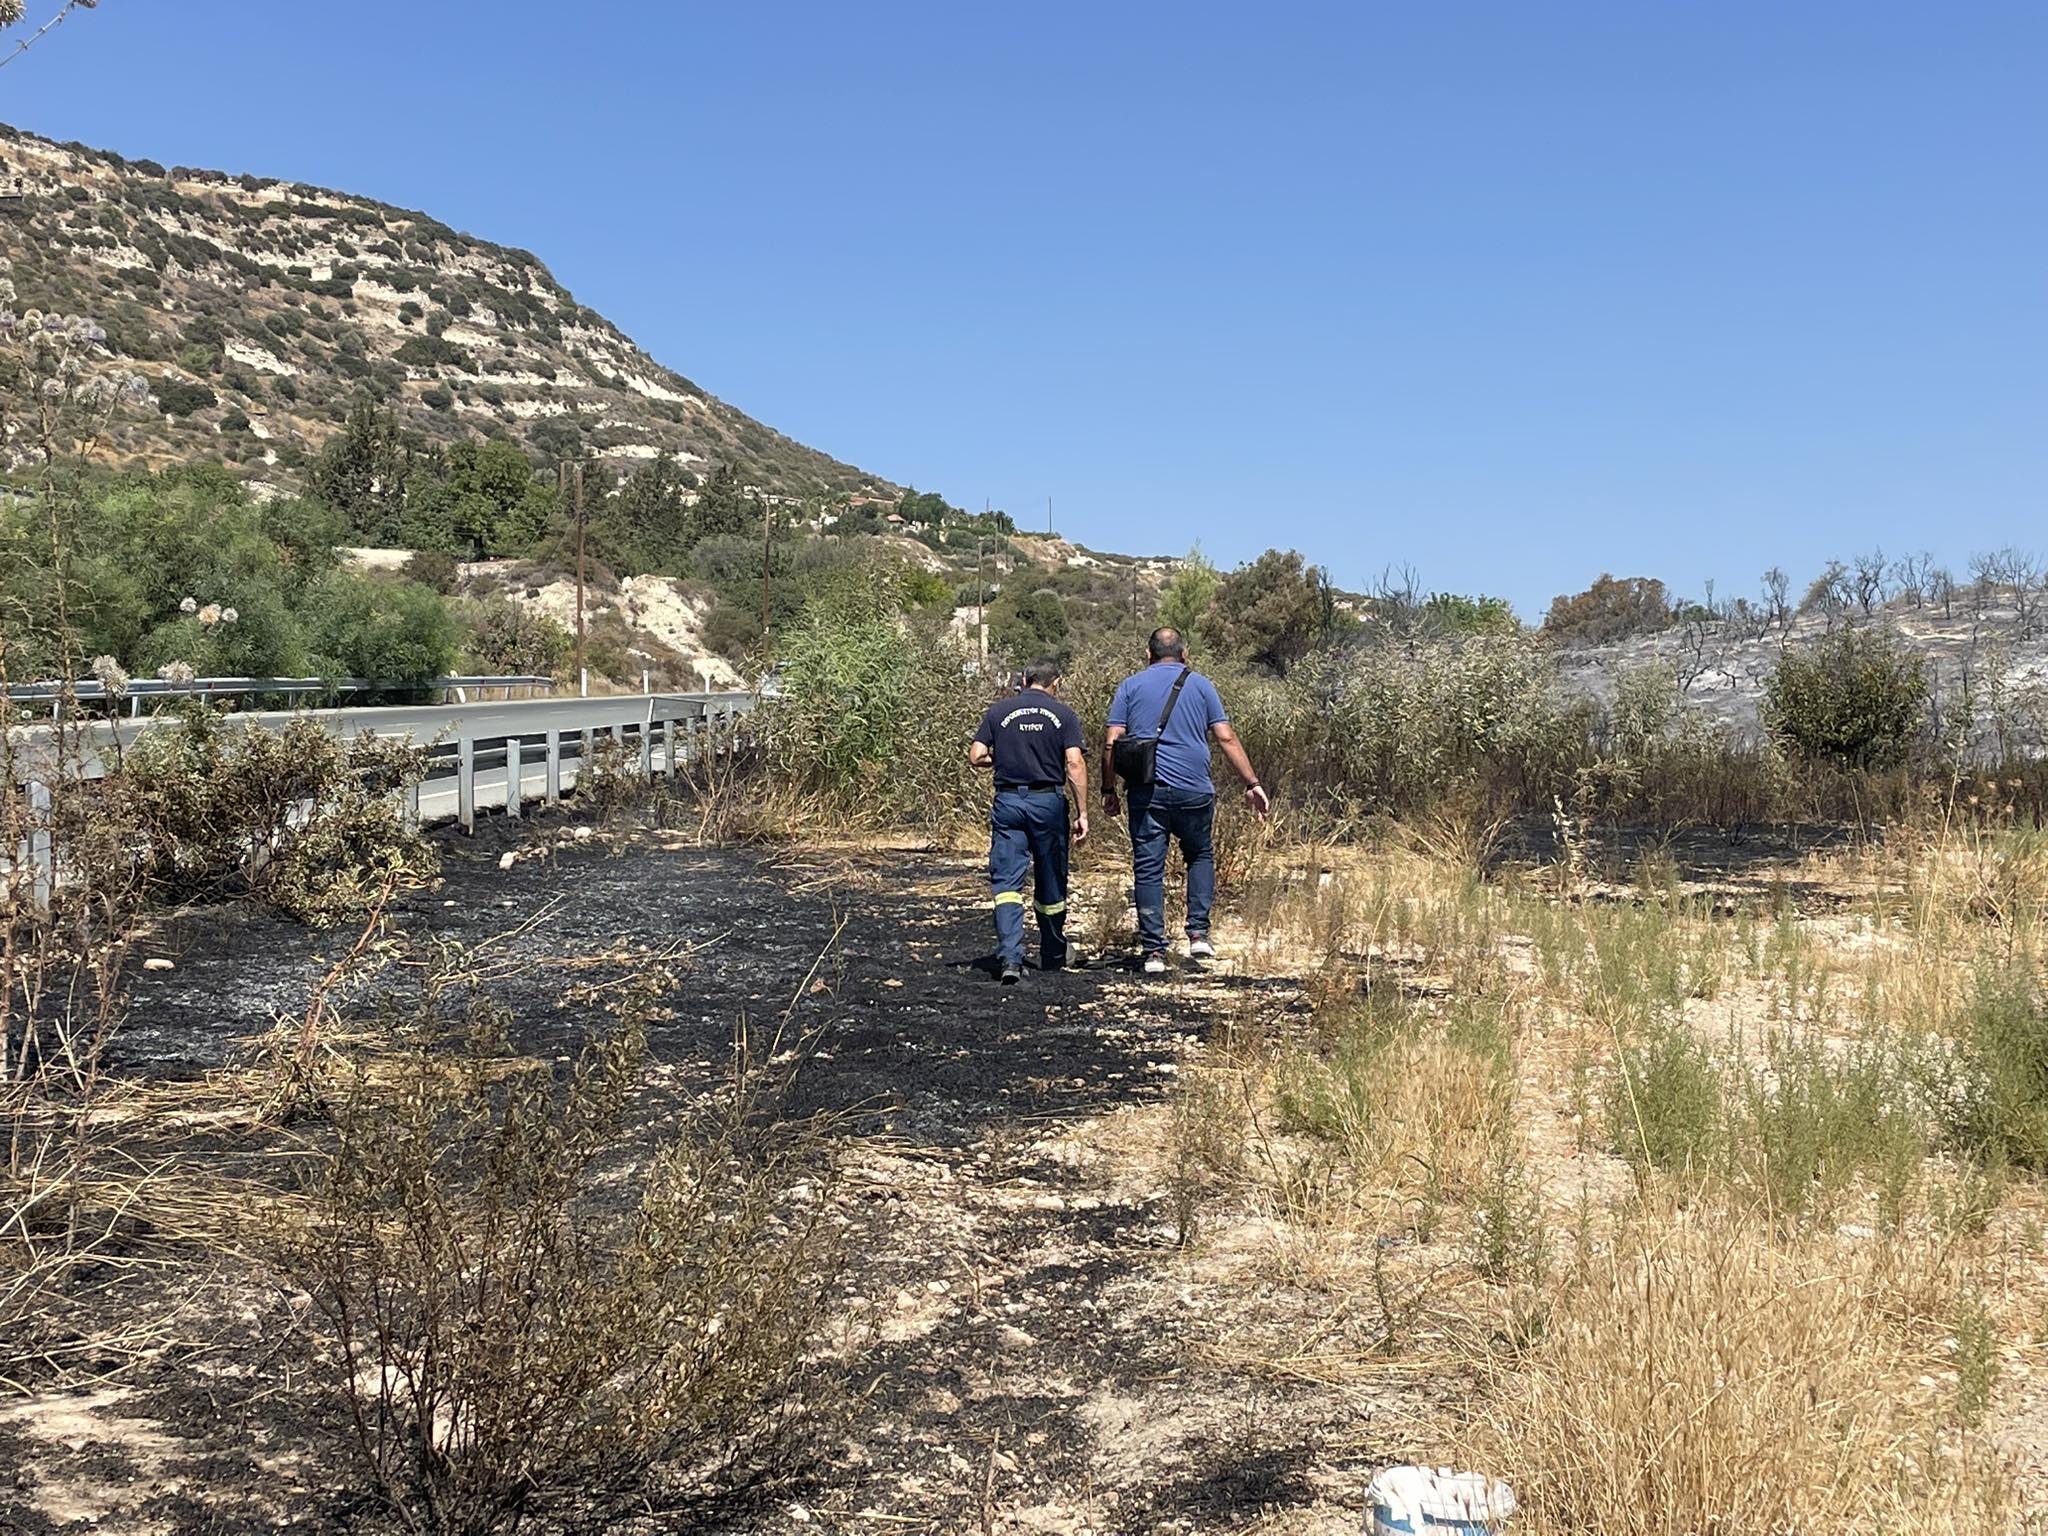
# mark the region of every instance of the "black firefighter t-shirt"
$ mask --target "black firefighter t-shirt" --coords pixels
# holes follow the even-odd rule
[[[1065,752],[1070,748],[1085,751],[1082,724],[1074,710],[1042,690],[1029,689],[991,704],[973,738],[992,751],[995,783],[998,789],[1060,785],[1066,777]]]

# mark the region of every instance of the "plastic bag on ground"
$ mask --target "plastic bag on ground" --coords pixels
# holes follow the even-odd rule
[[[1368,1486],[1367,1536],[1493,1536],[1504,1529],[1516,1506],[1513,1494],[1505,1484],[1478,1474],[1415,1466],[1386,1468]]]

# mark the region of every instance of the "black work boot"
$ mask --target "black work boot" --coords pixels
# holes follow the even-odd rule
[[[1056,971],[1065,969],[1069,962],[1070,948],[1064,932],[1064,914],[1039,915],[1041,970]]]

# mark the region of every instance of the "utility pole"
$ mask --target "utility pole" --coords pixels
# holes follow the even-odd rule
[[[761,619],[762,639],[765,646],[768,635],[770,614],[770,569],[772,530],[772,505],[765,495],[762,499],[763,517],[763,560],[761,598]]]
[[[1052,498],[1049,494],[1047,500],[1047,533],[1049,537],[1053,534],[1053,521]]]
[[[573,512],[576,534],[576,620],[574,640],[574,660],[579,688],[579,696],[588,696],[588,681],[585,666],[585,564],[586,520],[584,490],[584,462],[579,460],[573,463]],[[571,463],[565,459],[558,464],[558,497],[569,490]]]
[[[985,497],[984,510],[984,530],[977,538],[977,642],[980,671],[985,674],[987,658],[987,630],[985,610],[986,598],[985,566],[986,526],[991,510],[991,500]]]

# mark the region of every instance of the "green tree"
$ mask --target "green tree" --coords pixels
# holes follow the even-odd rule
[[[165,662],[184,661],[206,672],[273,675],[304,670],[306,660],[301,621],[309,584],[333,567],[337,518],[320,505],[287,498],[261,507],[221,468],[194,468],[87,483],[79,492],[69,535],[75,547],[66,594],[77,646],[84,655],[106,654],[142,674]],[[34,533],[20,504],[0,511],[0,595],[11,596],[15,580],[34,579]],[[212,609],[215,622],[201,624],[200,608]],[[186,598],[193,599],[193,613],[180,611]]]
[[[1209,615],[1221,584],[1221,577],[1215,567],[1203,554],[1198,542],[1190,551],[1161,591],[1156,616],[1156,624],[1177,629],[1186,639],[1191,649],[1199,651],[1205,639]]]
[[[953,587],[942,575],[917,565],[905,563],[898,585],[905,608],[926,608],[952,605]]]
[[[1023,591],[1013,584],[1004,589],[989,612],[990,642],[998,654],[1019,665],[1044,655],[1066,660],[1070,652],[1070,623],[1060,594],[1048,588]]]
[[[341,430],[323,446],[308,480],[314,495],[345,516],[351,528],[369,543],[380,545],[397,545],[405,515],[407,486],[415,454],[398,427],[395,416],[362,398],[350,410]]]
[[[321,582],[312,597],[312,647],[315,663],[322,676],[354,676],[414,685],[450,671],[462,636],[452,611],[439,595],[418,584],[375,579],[339,570]]]
[[[1269,550],[1253,562],[1222,577],[1209,611],[1214,641],[1223,651],[1280,676],[1331,634],[1336,626],[1334,594],[1322,569],[1308,565],[1298,552]]]
[[[938,525],[962,514],[948,504],[942,496],[932,492],[920,492],[908,487],[895,509],[908,523]]]
[[[754,499],[743,492],[737,470],[730,463],[721,465],[703,489],[693,509],[691,539],[692,545],[706,538],[744,534],[758,526],[760,514]]]
[[[1909,654],[1897,640],[1882,630],[1841,630],[1809,650],[1786,652],[1766,682],[1763,714],[1767,726],[1787,745],[1808,758],[1828,759],[1859,767],[1882,768],[1898,762],[1926,719],[1928,695],[1925,659]]]
[[[1467,635],[1488,633],[1499,634],[1519,633],[1521,626],[1506,598],[1483,596],[1470,596],[1452,593],[1433,593],[1422,605],[1423,618],[1436,631]]]
[[[685,567],[691,547],[701,534],[691,508],[699,483],[698,476],[682,467],[672,452],[665,450],[633,472],[607,506],[606,540],[617,551],[620,562],[637,573],[679,574]]]
[[[1544,635],[1566,643],[1596,644],[1668,628],[1674,619],[1665,584],[1658,579],[1637,577],[1618,579],[1604,572],[1587,590],[1575,595],[1560,595],[1553,600],[1542,627]]]
[[[537,480],[531,463],[518,445],[500,440],[467,439],[449,446],[431,473],[414,473],[404,523],[430,540],[437,537],[452,541],[456,552],[471,560],[487,555],[525,553],[537,542],[554,512],[554,488]],[[431,542],[413,547],[438,547]]]

